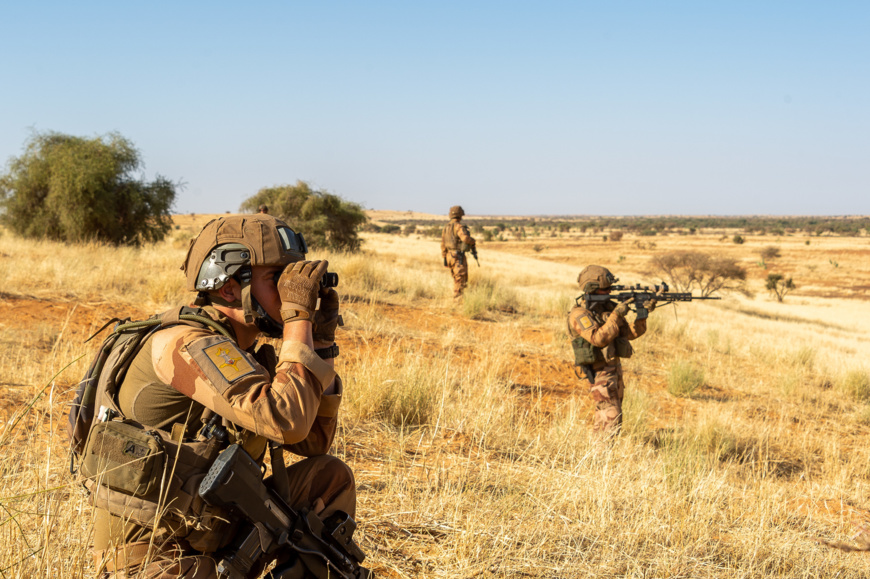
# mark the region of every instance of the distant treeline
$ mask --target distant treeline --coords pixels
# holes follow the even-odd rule
[[[783,235],[799,233],[814,235],[860,236],[870,230],[870,217],[690,217],[675,216],[671,217],[605,217],[583,218],[476,218],[465,221],[471,227],[492,229],[497,232],[521,229],[530,234],[534,231],[587,232],[598,232],[618,230],[644,236],[652,236],[671,232],[677,234],[693,234],[727,229],[740,231],[747,234],[772,235]],[[391,233],[424,233],[440,235],[440,229],[446,221],[400,219],[383,226],[370,223],[365,226],[367,230]]]

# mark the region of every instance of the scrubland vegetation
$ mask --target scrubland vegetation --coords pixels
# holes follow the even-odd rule
[[[867,577],[870,563],[863,553],[845,553],[817,543],[816,538],[847,542],[856,524],[870,520],[870,372],[870,260],[870,239],[829,237],[745,235],[745,244],[732,244],[733,233],[657,236],[627,233],[617,241],[570,229],[551,239],[549,233],[480,245],[481,267],[470,263],[471,284],[464,303],[454,304],[435,238],[423,234],[364,233],[362,254],[314,253],[339,274],[346,327],[340,332],[337,365],[347,388],[334,452],[354,468],[359,489],[359,540],[377,577],[759,577]],[[96,344],[82,342],[114,315],[142,317],[188,299],[178,270],[191,235],[204,220],[185,216],[164,243],[133,248],[25,241],[7,232],[0,235],[0,369],[0,576],[5,577],[90,577],[94,573],[88,551],[93,522],[85,494],[69,474],[63,430],[66,406]],[[576,387],[564,317],[577,294],[575,276],[586,263],[609,265],[623,283],[655,283],[653,257],[681,251],[705,252],[732,259],[745,269],[748,294],[730,293],[721,301],[658,308],[625,368],[627,385],[624,434],[611,442],[590,433],[591,400]],[[781,304],[764,289],[770,272],[794,279],[796,287]],[[770,269],[757,265],[761,247],[778,246],[764,257]]]

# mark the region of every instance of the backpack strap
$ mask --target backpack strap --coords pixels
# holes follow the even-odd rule
[[[98,404],[113,416],[101,416],[100,421],[115,416],[124,417],[116,401],[116,386],[122,382],[131,363],[151,334],[161,329],[180,324],[210,329],[230,339],[234,339],[231,333],[223,326],[206,315],[202,308],[185,307],[172,309],[144,320],[112,319],[89,339],[94,337],[114,322],[115,326],[104,341],[79,385],[69,416],[68,432],[71,444],[71,473],[73,469],[74,456],[82,452],[87,437],[99,409]],[[112,373],[104,380],[100,380],[105,370]],[[106,364],[111,360],[107,369]]]

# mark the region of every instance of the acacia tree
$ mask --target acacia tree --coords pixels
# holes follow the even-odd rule
[[[262,204],[268,205],[270,213],[283,220],[293,229],[303,233],[310,247],[320,247],[346,251],[357,251],[361,245],[357,229],[368,220],[361,205],[343,199],[339,196],[325,191],[312,189],[308,183],[300,180],[294,185],[284,185],[260,189],[255,195],[245,200],[239,209],[244,212],[253,212]]]
[[[170,210],[176,195],[176,186],[161,176],[148,183],[136,175],[143,165],[138,152],[130,141],[116,133],[90,139],[53,132],[36,133],[27,141],[22,155],[9,161],[8,170],[0,176],[0,206],[3,210],[0,220],[14,232],[25,237],[44,238],[72,242],[96,240],[119,244],[138,244],[144,241],[160,241],[171,228]]]
[[[778,302],[783,302],[786,295],[797,287],[794,283],[792,277],[785,278],[785,275],[770,273],[766,280],[766,289],[772,293],[776,298]]]
[[[653,266],[660,273],[668,277],[671,283],[677,291],[684,292],[697,288],[701,293],[702,298],[719,291],[737,291],[746,295],[750,293],[745,285],[746,275],[745,269],[737,264],[735,260],[699,252],[674,252],[657,256],[652,259]]]

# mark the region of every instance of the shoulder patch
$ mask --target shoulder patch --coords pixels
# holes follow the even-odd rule
[[[583,330],[588,330],[593,328],[594,324],[588,314],[582,314],[577,320]]]
[[[218,371],[229,383],[233,383],[240,378],[254,372],[255,370],[248,360],[243,352],[231,341],[227,339],[207,347],[203,351],[208,361],[212,363]]]

